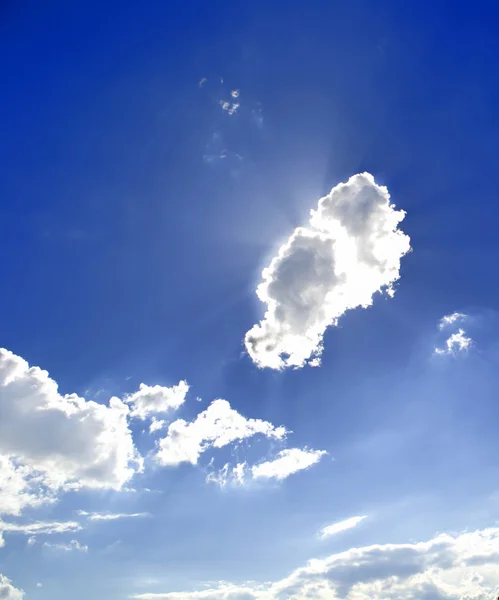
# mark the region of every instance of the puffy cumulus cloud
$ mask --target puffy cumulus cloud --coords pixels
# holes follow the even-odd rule
[[[297,569],[285,579],[263,586],[246,585],[238,586],[222,583],[217,587],[191,592],[168,592],[161,594],[142,594],[131,597],[143,600],[193,600],[197,599],[214,600],[389,600],[487,600],[499,591],[499,529],[493,528],[459,535],[440,535],[429,541],[410,544],[386,544],[356,548],[321,559],[310,560],[305,566]]]
[[[335,324],[347,310],[371,305],[375,292],[385,292],[391,296],[394,292],[393,284],[400,278],[400,260],[410,249],[410,239],[398,227],[406,212],[394,208],[386,187],[378,185],[370,173],[361,173],[333,188],[329,194],[319,200],[317,209],[311,211],[309,223],[303,227],[298,227],[280,248],[268,267],[262,271],[262,281],[257,289],[257,296],[267,307],[264,318],[245,335],[245,344],[249,355],[258,366],[279,369],[287,367],[303,367],[310,359],[315,367],[322,352],[323,335],[327,327]]]
[[[165,413],[171,410],[177,409],[184,403],[189,387],[186,381],[182,380],[178,384],[171,387],[166,387],[158,385],[151,386],[141,383],[138,391],[126,397],[124,401],[132,406],[131,416],[144,420],[154,414]]]
[[[248,419],[232,408],[227,400],[220,399],[215,400],[191,422],[180,419],[173,422],[169,425],[166,437],[159,440],[156,458],[159,464],[173,466],[185,462],[195,465],[203,452],[210,448],[221,448],[234,442],[243,440],[259,434],[268,438],[283,439],[288,431],[283,427],[276,427],[269,422],[258,419]]]
[[[108,513],[88,512],[83,510],[79,510],[77,515],[83,516],[93,521],[111,521],[130,518],[137,518],[146,517],[150,514],[145,512],[135,513]]]
[[[282,480],[297,472],[308,468],[317,463],[323,455],[327,454],[325,451],[293,448],[281,450],[274,459],[253,466],[250,470],[254,479],[262,478],[267,479],[273,478],[278,480]]]
[[[25,360],[5,349],[0,349],[0,456],[4,464],[10,464],[6,484],[0,475],[0,484],[6,485],[8,489],[18,489],[21,496],[17,509],[30,503],[30,488],[37,485],[43,489],[76,488],[80,487],[120,489],[132,476],[141,463],[134,445],[128,423],[129,407],[117,398],[111,398],[108,405],[86,400],[76,395],[60,395],[56,381],[50,378],[47,372],[37,367],[30,367]],[[16,512],[15,503],[11,502],[10,512]]]
[[[355,527],[367,517],[365,516],[355,516],[339,522],[334,523],[325,527],[320,531],[319,536],[323,539]]]
[[[0,598],[3,600],[22,600],[24,597],[24,592],[21,590],[16,588],[8,578],[0,573]]]

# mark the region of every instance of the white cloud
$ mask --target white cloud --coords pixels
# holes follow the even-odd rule
[[[38,588],[42,588],[43,586],[43,584],[39,582],[36,584],[37,589]]]
[[[0,599],[5,600],[22,600],[24,597],[24,593],[22,590],[15,588],[10,580],[5,576],[0,573]]]
[[[193,464],[197,464],[200,454],[210,448],[220,448],[235,442],[261,434],[268,438],[283,439],[287,433],[285,427],[276,427],[269,422],[258,419],[248,419],[230,407],[229,401],[220,399],[215,400],[191,422],[187,422],[183,419],[177,420],[169,425],[166,437],[159,440],[156,458],[160,464],[172,466],[185,462]]]
[[[439,327],[441,330],[447,327],[456,323],[456,322],[466,320],[469,316],[463,313],[455,312],[445,316],[440,320]]]
[[[279,369],[287,367],[303,367],[310,358],[315,367],[321,354],[323,334],[328,326],[334,325],[348,309],[371,306],[375,292],[385,292],[392,297],[394,283],[400,278],[400,260],[410,249],[410,238],[397,228],[406,214],[403,210],[395,210],[386,187],[377,185],[372,175],[364,172],[333,188],[329,194],[319,200],[317,210],[312,210],[309,223],[304,227],[298,227],[280,248],[268,267],[262,271],[262,281],[257,289],[257,296],[267,307],[264,319],[246,334],[245,342],[248,353],[258,366]]]
[[[178,384],[171,387],[166,387],[158,385],[151,386],[141,383],[138,391],[126,397],[124,401],[132,406],[132,410],[130,416],[139,418],[143,420],[153,414],[165,413],[171,410],[177,409],[184,403],[186,395],[189,389],[187,382],[182,380]]]
[[[275,458],[252,466],[248,466],[247,462],[239,463],[233,467],[227,462],[220,470],[209,472],[205,480],[209,483],[217,483],[220,487],[224,487],[230,484],[240,486],[256,479],[272,479],[283,480],[292,475],[302,470],[309,468],[318,462],[323,455],[328,454],[324,451],[320,451],[295,448],[281,450]]]
[[[167,592],[160,594],[139,594],[131,597],[141,600],[368,600],[487,600],[499,592],[499,529],[493,528],[459,535],[440,535],[427,542],[377,545],[355,548],[321,559],[310,560],[305,566],[297,569],[286,578],[271,584],[258,586],[250,584],[239,586],[225,583],[199,591],[189,592]]]
[[[111,398],[108,405],[86,400],[76,395],[59,395],[57,383],[46,372],[37,367],[30,367],[26,361],[7,350],[0,348],[0,455],[2,462],[10,461],[11,472],[6,486],[17,487],[22,497],[17,508],[30,503],[26,497],[34,484],[46,489],[89,487],[120,489],[132,476],[141,462],[133,442],[127,419],[129,408],[117,398]],[[18,480],[19,474],[26,482],[24,488]],[[22,465],[23,471],[16,470],[15,465]],[[15,511],[16,507],[12,505],[10,511]],[[5,484],[0,477],[0,484]]]
[[[317,463],[323,455],[328,454],[324,451],[293,448],[281,450],[275,459],[257,464],[251,468],[252,476],[256,479],[261,478],[282,480],[297,472],[308,468]]]
[[[30,467],[19,463],[8,456],[0,454],[0,515],[19,515],[27,507],[36,507],[44,503],[53,501],[54,495],[43,486],[43,478]]]
[[[60,522],[56,521],[42,521],[31,523],[13,523],[0,520],[0,546],[4,546],[3,533],[9,533],[31,536],[27,543],[32,546],[36,540],[33,536],[40,535],[62,534],[69,532],[75,532],[81,530],[82,526],[78,523],[73,521]]]
[[[130,518],[135,518],[148,517],[149,513],[144,512],[134,513],[106,513],[90,512],[79,510],[77,515],[83,516],[93,521],[111,521]]]
[[[44,547],[55,550],[59,551],[68,552],[79,552],[88,553],[88,546],[82,545],[76,540],[72,540],[67,544],[53,544],[46,542],[43,545]]]
[[[163,420],[159,420],[154,417],[153,417],[150,423],[149,429],[149,433],[153,433],[158,431],[164,428],[167,421]]]
[[[323,528],[319,534],[321,538],[325,538],[339,533],[355,527],[367,517],[365,516],[355,516],[342,521],[327,526]]]
[[[452,355],[456,356],[458,353],[465,352],[470,348],[474,341],[468,336],[463,328],[457,328],[457,323],[469,320],[469,316],[463,313],[455,312],[445,316],[439,321],[439,330],[442,332],[446,331],[447,338],[443,342],[443,346],[434,348],[434,354],[439,355]],[[453,333],[449,335],[448,330],[453,328],[454,329]]]
[[[446,340],[444,348],[440,348],[436,347],[434,352],[438,355],[455,355],[460,352],[464,352],[468,350],[472,344],[472,339],[469,337],[467,337],[464,330],[460,328],[456,333],[454,333]]]

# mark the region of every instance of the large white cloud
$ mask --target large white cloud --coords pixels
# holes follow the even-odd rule
[[[21,590],[16,588],[8,578],[0,573],[0,600],[22,600],[24,597],[24,592]]]
[[[249,438],[259,434],[268,438],[283,439],[287,433],[285,427],[275,427],[272,423],[258,419],[248,419],[232,408],[227,400],[220,399],[215,400],[191,422],[180,419],[173,422],[169,425],[166,437],[159,440],[156,458],[160,464],[172,466],[177,465],[183,462],[197,464],[200,454],[212,447],[219,448],[226,446],[234,442]]]
[[[248,584],[240,586],[224,583],[218,586],[192,592],[174,592],[138,594],[132,597],[141,600],[357,600],[489,600],[499,591],[499,528],[492,528],[458,535],[439,535],[430,541],[417,543],[375,545],[351,549],[322,559],[311,560],[303,567],[296,569],[289,577],[271,584],[259,586]]]
[[[401,258],[410,250],[410,238],[397,228],[405,215],[404,211],[394,209],[387,188],[376,184],[372,175],[364,172],[333,188],[329,194],[319,200],[317,209],[313,210],[308,224],[295,230],[288,240],[282,245],[268,267],[262,271],[262,281],[257,289],[258,298],[268,306],[264,318],[246,334],[245,342],[248,353],[258,366],[279,369],[286,367],[301,367],[310,362],[315,367],[321,354],[323,334],[329,325],[334,325],[348,309],[371,306],[375,292],[384,292],[393,295],[393,284],[399,279]]]
[[[37,367],[30,367],[25,360],[5,349],[0,349],[0,464],[6,467],[6,472],[0,475],[0,491],[5,491],[6,495],[0,502],[0,507],[5,513],[18,514],[23,507],[51,498],[50,490],[79,487],[120,489],[140,466],[140,459],[134,446],[128,423],[129,407],[117,398],[111,398],[108,405],[86,400],[74,394],[64,396],[59,393],[57,384],[46,372]]]
[[[166,387],[158,385],[151,386],[141,383],[138,391],[126,397],[125,401],[132,406],[131,416],[139,418],[143,420],[152,415],[166,412],[177,409],[184,403],[189,387],[186,381],[182,380],[178,384],[171,387]]]

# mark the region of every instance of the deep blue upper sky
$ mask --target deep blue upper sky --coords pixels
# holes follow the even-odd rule
[[[497,388],[494,311],[499,303],[498,259],[499,180],[496,175],[499,152],[498,9],[490,2],[311,1],[249,2],[20,2],[10,0],[0,7],[0,76],[3,89],[0,110],[0,345],[49,371],[63,393],[100,394],[99,401],[137,389],[139,382],[170,385],[187,378],[193,398],[225,398],[244,415],[286,425],[293,433],[293,444],[328,450],[330,456],[300,481],[291,479],[269,492],[230,495],[202,487],[199,473],[146,473],[143,480],[164,488],[161,498],[145,498],[144,507],[158,518],[94,543],[103,547],[119,539],[135,540],[136,549],[106,554],[106,565],[90,584],[87,575],[105,559],[89,554],[56,577],[56,565],[22,555],[23,543],[1,551],[1,570],[27,590],[49,573],[53,584],[33,591],[33,598],[126,598],[124,587],[114,583],[139,559],[155,574],[173,568],[172,589],[206,579],[270,579],[282,576],[317,553],[312,541],[300,538],[326,522],[375,511],[395,517],[349,545],[402,540],[443,530],[490,525],[498,513],[465,520],[477,505],[485,508],[497,482]],[[264,314],[254,292],[263,266],[321,197],[340,181],[366,170],[389,189],[395,205],[408,213],[401,227],[411,238],[412,252],[404,258],[395,299],[378,299],[370,309],[352,311],[326,333],[322,368],[280,372],[258,369],[243,352],[243,335]],[[476,334],[481,353],[460,364],[435,367],[431,358],[440,317],[458,310],[481,318]],[[50,518],[67,518],[81,505],[72,496],[51,509]],[[218,104],[234,89],[240,90],[240,110],[230,117]],[[199,409],[195,402],[186,406],[183,418],[192,418]],[[247,540],[234,559],[233,548],[240,536]],[[224,518],[230,522],[227,529],[212,525]]]

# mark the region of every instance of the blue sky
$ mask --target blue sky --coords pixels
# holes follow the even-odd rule
[[[2,99],[0,157],[0,375],[0,596],[10,600],[119,599],[162,600],[402,599],[452,600],[488,597],[499,590],[498,444],[496,435],[499,344],[499,285],[495,274],[499,185],[495,178],[499,138],[496,11],[489,3],[362,1],[265,3],[150,2],[146,6],[125,2],[5,2],[0,11]]]

